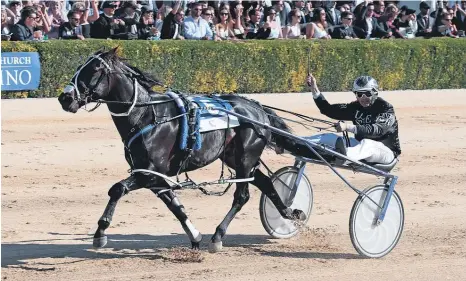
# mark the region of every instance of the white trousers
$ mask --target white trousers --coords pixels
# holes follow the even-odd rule
[[[364,160],[371,163],[389,164],[393,161],[395,157],[393,151],[380,142],[369,139],[364,139],[360,142],[353,138],[350,138],[350,147],[347,148],[347,157],[354,160]],[[340,136],[332,133],[325,133],[327,134],[322,134],[308,137],[304,137],[305,139],[315,143],[325,144],[327,146],[332,149],[335,149],[335,145],[336,139]]]

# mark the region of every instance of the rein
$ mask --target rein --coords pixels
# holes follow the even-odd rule
[[[103,53],[95,55],[91,56],[84,64],[80,66],[70,82],[64,89],[64,93],[69,93],[76,91],[75,100],[80,103],[83,103],[84,110],[91,112],[98,108],[102,103],[113,104],[130,105],[129,109],[125,112],[121,113],[116,113],[109,110],[111,115],[117,117],[128,117],[135,107],[145,107],[177,101],[173,98],[161,101],[138,102],[139,90],[140,85],[137,80],[141,75],[126,65],[120,62],[122,71],[116,71],[101,57]],[[198,189],[206,195],[215,195],[219,196],[224,195],[234,182],[249,182],[254,180],[254,178],[237,179],[232,177],[228,179],[223,178],[223,161],[222,164],[222,170],[220,178],[214,182],[195,183],[185,171],[186,181],[182,183],[178,180],[179,170],[176,176],[176,182],[172,180],[167,176],[154,171],[142,169],[132,169],[130,173],[143,172],[147,172],[157,175],[174,184],[170,189],[189,187]],[[92,98],[103,79],[112,74],[121,74],[133,81],[134,97],[133,101],[111,101],[100,99],[94,99]],[[96,83],[92,86],[81,85],[84,89],[84,96],[81,95],[78,86],[78,79],[79,75],[84,68],[95,59],[99,60],[104,65],[104,70],[99,70],[101,73]],[[274,110],[284,112],[300,118],[306,122],[318,122],[332,126],[327,128],[312,126],[305,123],[264,112],[268,116],[281,119],[300,124],[306,128],[310,127],[320,130],[326,130],[336,127],[334,123],[330,121],[315,118],[289,111],[265,105],[260,105],[257,101],[251,100],[259,106],[253,106],[259,109],[268,108]],[[129,149],[134,140],[153,128],[158,125],[172,121],[189,113],[185,113],[163,120],[151,123],[129,138],[127,143],[125,143],[125,148]],[[202,187],[213,184],[224,184],[228,184],[227,188],[222,192],[210,192]],[[92,109],[87,110],[86,105],[94,101],[96,104]],[[191,155],[192,149],[187,157],[180,166],[184,166]],[[168,89],[169,87],[159,82],[158,85]],[[345,138],[349,144],[349,139],[346,131]],[[230,169],[231,177],[233,175]],[[129,153],[131,161],[131,153]]]
[[[127,117],[135,107],[141,107],[174,101],[173,99],[164,101],[153,101],[141,103],[137,103],[139,92],[139,84],[136,77],[141,75],[124,64],[121,64],[124,71],[116,71],[101,57],[103,53],[96,55],[92,55],[84,64],[80,66],[68,85],[64,88],[64,93],[69,93],[76,90],[76,100],[80,103],[84,103],[84,111],[91,112],[97,109],[102,103],[113,104],[129,104],[131,105],[127,112],[119,113],[115,113],[109,110],[109,111],[112,116],[123,117]],[[95,94],[97,88],[104,78],[112,74],[123,74],[128,78],[133,79],[134,99],[132,102],[126,101],[108,101],[101,99],[93,99],[91,94]],[[84,89],[84,96],[82,96],[78,86],[78,78],[81,72],[90,63],[95,59],[99,60],[105,66],[105,73],[100,75],[99,80],[90,88],[83,85]],[[88,110],[86,107],[90,102],[95,102],[96,104],[93,108]],[[161,83],[159,85],[166,88],[169,88]]]

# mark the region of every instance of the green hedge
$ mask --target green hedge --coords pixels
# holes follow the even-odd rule
[[[376,78],[383,90],[412,89],[458,88],[466,88],[466,39],[457,39],[439,38],[437,39],[358,41],[332,40],[325,41],[295,40],[251,41],[238,43],[228,42],[190,41],[118,41],[107,40],[67,41],[62,40],[43,43],[2,42],[1,52],[37,51],[40,55],[42,72],[39,90],[25,93],[2,92],[2,98],[23,96],[36,97],[54,97],[60,92],[72,76],[77,68],[89,55],[102,47],[108,48],[119,46],[120,56],[130,59],[130,63],[152,73],[173,88],[189,92],[218,93],[299,92],[306,91],[305,83],[308,61],[308,52],[310,52],[310,68],[315,75],[322,91],[344,91],[349,88],[353,79],[358,75],[367,74]]]

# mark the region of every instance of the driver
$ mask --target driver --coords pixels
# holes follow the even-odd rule
[[[346,123],[343,121],[338,122],[335,127],[338,132],[342,132],[346,131],[354,134],[357,141],[355,146],[347,147],[346,143],[342,137],[337,137],[333,144],[336,151],[354,160],[364,160],[370,163],[390,164],[401,152],[398,135],[398,124],[392,105],[378,96],[378,84],[376,80],[369,76],[360,76],[354,81],[352,90],[356,97],[356,101],[345,104],[330,104],[325,98],[319,90],[315,79],[311,73],[307,78],[307,83],[310,88],[315,102],[321,113],[332,119],[351,121],[351,123]]]

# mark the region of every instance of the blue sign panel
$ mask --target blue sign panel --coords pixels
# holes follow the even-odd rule
[[[39,88],[40,77],[40,67],[39,54],[36,52],[10,52],[6,53],[1,53],[1,91],[8,91],[35,90]]]

